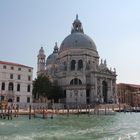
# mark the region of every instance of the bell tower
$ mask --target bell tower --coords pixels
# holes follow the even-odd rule
[[[45,71],[45,61],[46,55],[45,55],[43,47],[41,47],[39,51],[39,53],[37,57],[38,58],[37,63],[37,76],[41,74]]]

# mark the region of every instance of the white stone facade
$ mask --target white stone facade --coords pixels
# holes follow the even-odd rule
[[[0,98],[1,100],[5,100],[9,102],[17,103],[31,103],[32,101],[32,86],[33,68],[31,67],[26,66],[19,64],[9,62],[1,61],[0,62]]]
[[[59,49],[56,42],[53,53],[49,55],[46,61],[46,68],[45,65],[41,66],[40,70],[38,69],[38,74],[42,73],[46,73],[50,78],[53,82],[55,79],[62,88],[63,88],[66,95],[66,103],[78,103],[85,104],[98,102],[103,103],[115,102],[116,100],[116,73],[115,68],[113,71],[107,68],[106,60],[99,60],[98,50],[97,52],[96,46],[92,39],[84,33],[82,26],[82,24],[78,18],[78,16],[76,16],[76,18],[73,23],[73,28],[72,26],[71,34],[66,37],[62,42],[60,46],[60,48]],[[38,63],[39,62],[39,58],[43,58],[44,61],[45,59],[44,51],[45,50],[41,51],[42,47],[39,52],[38,59]],[[38,68],[41,65],[42,64],[38,64]],[[41,53],[40,52],[43,52],[43,54]],[[43,71],[42,69],[43,66]]]

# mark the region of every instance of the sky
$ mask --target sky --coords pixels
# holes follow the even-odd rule
[[[140,50],[140,0],[68,0],[4,0],[0,0],[0,60],[5,61],[13,62],[30,66],[34,68],[34,77],[36,77],[37,58],[38,52],[42,45],[47,56],[51,54],[54,47],[56,41],[59,47],[60,46],[65,37],[70,34],[72,25],[77,13],[79,18],[83,25],[84,33],[91,37],[95,43],[100,57],[100,59],[107,59],[107,66],[112,68],[116,68],[117,75],[117,83],[123,83],[140,84],[140,54],[139,56]]]

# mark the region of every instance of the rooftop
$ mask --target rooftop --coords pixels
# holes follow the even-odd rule
[[[140,88],[140,85],[132,84],[124,83],[120,83],[116,85],[122,85],[129,86],[135,88]]]
[[[33,67],[31,67],[24,65],[16,63],[3,61],[0,61],[0,64],[8,65],[21,67],[29,68],[33,69]]]

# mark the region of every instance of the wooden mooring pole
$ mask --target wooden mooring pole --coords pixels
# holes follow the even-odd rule
[[[31,119],[31,104],[29,107],[29,119]]]
[[[35,117],[35,106],[34,108],[34,119]]]
[[[67,116],[69,116],[69,106],[67,106]]]
[[[90,105],[88,105],[88,116],[90,116]]]
[[[10,107],[8,107],[8,113],[7,111],[8,119],[9,121],[10,113]]]
[[[43,119],[45,119],[45,110],[43,106]]]

